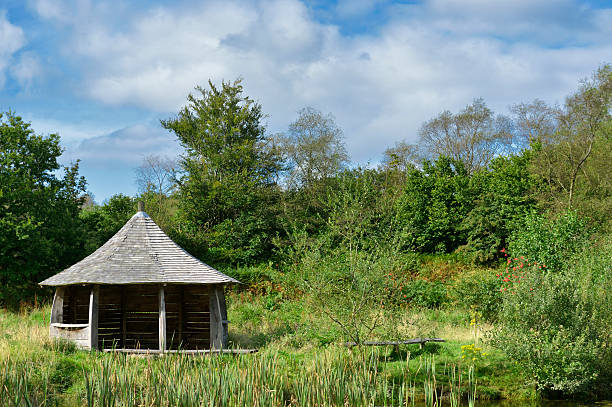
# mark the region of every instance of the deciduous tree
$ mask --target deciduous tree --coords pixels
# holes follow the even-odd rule
[[[550,190],[553,194],[560,192],[565,196],[565,205],[568,210],[574,206],[575,193],[585,174],[585,170],[593,156],[594,147],[599,140],[603,141],[612,139],[612,66],[604,65],[594,73],[590,80],[585,80],[577,91],[566,99],[564,106],[557,111],[556,117],[557,127],[550,137],[544,140],[537,146],[538,154],[534,162],[533,171],[548,183]]]
[[[478,169],[487,167],[493,158],[507,152],[511,149],[511,127],[510,120],[504,116],[494,114],[486,105],[483,99],[476,99],[459,113],[454,114],[449,111],[444,111],[434,118],[424,123],[419,131],[420,143],[433,160],[439,156],[443,155],[463,163],[465,168],[469,175],[473,174]]]
[[[334,117],[330,114],[325,114],[311,107],[305,107],[298,112],[298,118],[290,125],[287,133],[279,137],[281,148],[290,165],[289,180],[290,185],[297,188],[304,187],[309,187],[318,180],[324,179],[337,175],[348,163],[349,158],[344,144],[343,133],[336,123]]]
[[[271,247],[271,240],[276,230],[276,203],[279,193],[276,183],[281,166],[279,158],[266,135],[261,105],[244,95],[240,79],[233,82],[223,82],[219,88],[209,80],[209,90],[197,86],[196,93],[188,96],[188,103],[175,118],[161,121],[162,126],[175,134],[186,152],[181,159],[180,164],[183,174],[178,184],[180,216],[176,237],[196,254],[218,262],[237,263],[247,263],[267,256]]]
[[[0,303],[9,303],[26,298],[35,291],[38,282],[76,261],[82,256],[81,231],[78,215],[81,203],[80,194],[85,191],[85,179],[78,174],[78,162],[64,169],[64,177],[58,177],[57,172],[60,168],[58,158],[62,152],[59,135],[53,134],[46,136],[35,134],[29,123],[12,113],[0,114]]]

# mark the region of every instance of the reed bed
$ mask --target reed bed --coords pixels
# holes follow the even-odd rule
[[[436,372],[435,357],[421,357],[412,361],[409,356],[398,364],[394,373],[382,367],[387,358],[377,350],[353,353],[349,351],[323,350],[306,361],[293,359],[276,351],[247,356],[203,356],[169,355],[157,358],[132,357],[121,354],[97,355],[90,358],[79,379],[82,383],[75,395],[73,404],[105,407],[118,406],[332,406],[459,406],[461,401],[472,400],[470,390],[475,382],[468,366],[446,365],[442,374]],[[64,400],[53,397],[52,378],[41,375],[33,364],[7,359],[0,363],[0,406],[45,406],[64,405]]]

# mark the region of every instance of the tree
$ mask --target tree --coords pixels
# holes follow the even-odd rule
[[[500,250],[507,247],[508,238],[517,219],[523,218],[535,208],[536,201],[533,196],[533,191],[537,188],[537,184],[529,172],[529,167],[533,154],[532,150],[523,150],[520,154],[498,157],[491,162],[489,169],[484,169],[477,172],[470,178],[470,187],[471,193],[474,197],[472,210],[461,220],[461,231],[467,236],[467,243],[465,249],[470,252],[477,262],[486,263],[498,258],[500,254]]]
[[[528,147],[534,143],[539,142],[547,142],[558,127],[558,115],[559,109],[554,107],[549,106],[543,101],[539,99],[535,99],[532,103],[521,103],[511,106],[510,110],[513,115],[515,134],[515,139],[521,143],[521,145]]]
[[[261,105],[244,95],[240,79],[231,83],[222,82],[220,89],[209,80],[209,89],[195,88],[199,95],[189,94],[188,103],[175,118],[161,121],[162,126],[175,134],[187,153],[181,157],[180,165],[184,175],[178,180],[179,218],[175,237],[193,253],[219,262],[230,263],[244,263],[260,260],[270,255],[272,237],[276,234],[276,211],[279,192],[276,183],[281,166],[278,156],[265,132]]]
[[[534,162],[533,171],[549,184],[550,193],[562,192],[565,196],[566,209],[571,209],[574,204],[575,194],[588,165],[593,155],[593,147],[600,141],[604,143],[612,138],[612,66],[604,65],[595,72],[590,80],[585,80],[577,91],[567,98],[563,107],[557,110],[555,119],[557,123],[555,131],[546,139],[536,145],[538,155]]]
[[[99,206],[95,205],[83,209],[80,214],[80,218],[83,223],[85,229],[84,248],[87,255],[96,250],[112,237],[134,214],[137,206],[134,198],[121,194],[117,194],[106,200],[103,205]]]
[[[177,165],[176,160],[156,155],[149,155],[144,157],[141,165],[136,170],[136,180],[140,193],[151,192],[160,196],[167,196],[172,193],[175,187],[175,174]]]
[[[469,175],[473,174],[476,170],[487,167],[493,158],[506,152],[511,148],[511,127],[509,119],[501,115],[496,116],[486,105],[483,99],[477,99],[457,114],[445,111],[423,124],[419,131],[420,143],[433,160],[439,156],[443,155],[463,163]]]
[[[172,196],[176,188],[177,166],[176,160],[155,155],[149,155],[143,158],[142,164],[136,170],[136,182],[141,193],[140,198],[146,203],[146,211],[156,222],[162,229],[167,230],[170,226],[171,218],[175,208],[175,200]]]
[[[281,148],[291,166],[289,178],[290,185],[297,188],[311,186],[317,181],[337,175],[347,165],[349,158],[344,143],[342,131],[335,122],[334,118],[330,113],[326,115],[311,107],[305,107],[298,112],[298,117],[289,127],[288,133],[279,137]]]
[[[465,234],[461,227],[461,222],[473,207],[474,198],[469,182],[470,180],[462,162],[453,160],[442,155],[434,162],[425,161],[422,170],[416,169],[409,171],[403,193],[397,200],[395,211],[403,245],[408,249],[425,252],[451,252],[465,242]]]
[[[311,107],[307,107],[298,111],[298,118],[290,125],[287,133],[277,135],[276,139],[279,149],[288,165],[288,175],[286,179],[287,189],[283,196],[282,208],[284,213],[283,224],[288,236],[298,229],[313,233],[322,228],[328,215],[325,201],[334,179],[348,164],[348,155],[345,148],[342,130],[336,125],[334,117],[330,114],[326,115]]]
[[[38,282],[78,260],[82,255],[81,228],[78,216],[81,203],[80,194],[85,191],[85,178],[78,176],[78,162],[64,169],[64,175],[61,179],[55,174],[60,167],[57,160],[62,152],[59,135],[53,134],[48,136],[36,135],[28,123],[24,122],[22,118],[9,112],[0,116],[0,303],[6,304],[25,298],[35,292]]]
[[[418,145],[410,144],[405,141],[397,142],[394,147],[390,147],[385,150],[382,162],[384,168],[397,171],[404,173],[410,169],[419,166],[422,158]]]

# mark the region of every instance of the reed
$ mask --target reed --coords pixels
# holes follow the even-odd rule
[[[436,371],[435,357],[423,357],[412,361],[409,355],[400,365],[401,374],[393,376],[382,368],[386,357],[375,349],[370,351],[355,353],[324,350],[315,354],[305,362],[297,363],[279,355],[279,351],[268,351],[248,357],[167,355],[157,358],[130,357],[122,354],[94,355],[90,356],[81,378],[83,385],[76,403],[90,407],[155,406],[236,406],[241,405],[264,406],[408,406],[412,405],[439,406],[445,405],[458,406],[461,395],[461,373],[458,366],[448,366],[449,378],[449,391],[445,393],[444,381]],[[41,376],[37,383],[32,382],[33,373],[31,364],[23,364],[7,359],[0,366],[0,406],[56,406],[58,401],[48,396],[51,385],[48,377]],[[475,396],[475,382],[473,370],[468,370],[468,388],[474,388],[469,394],[469,402],[473,404]],[[424,383],[421,392],[416,383]]]

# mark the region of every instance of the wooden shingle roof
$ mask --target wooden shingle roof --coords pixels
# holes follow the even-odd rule
[[[222,273],[193,257],[169,238],[144,211],[139,211],[108,241],[93,253],[81,261],[61,272],[41,282],[40,285],[55,286],[78,284],[136,284],[159,283],[194,284],[213,284],[238,283],[238,281]]]

